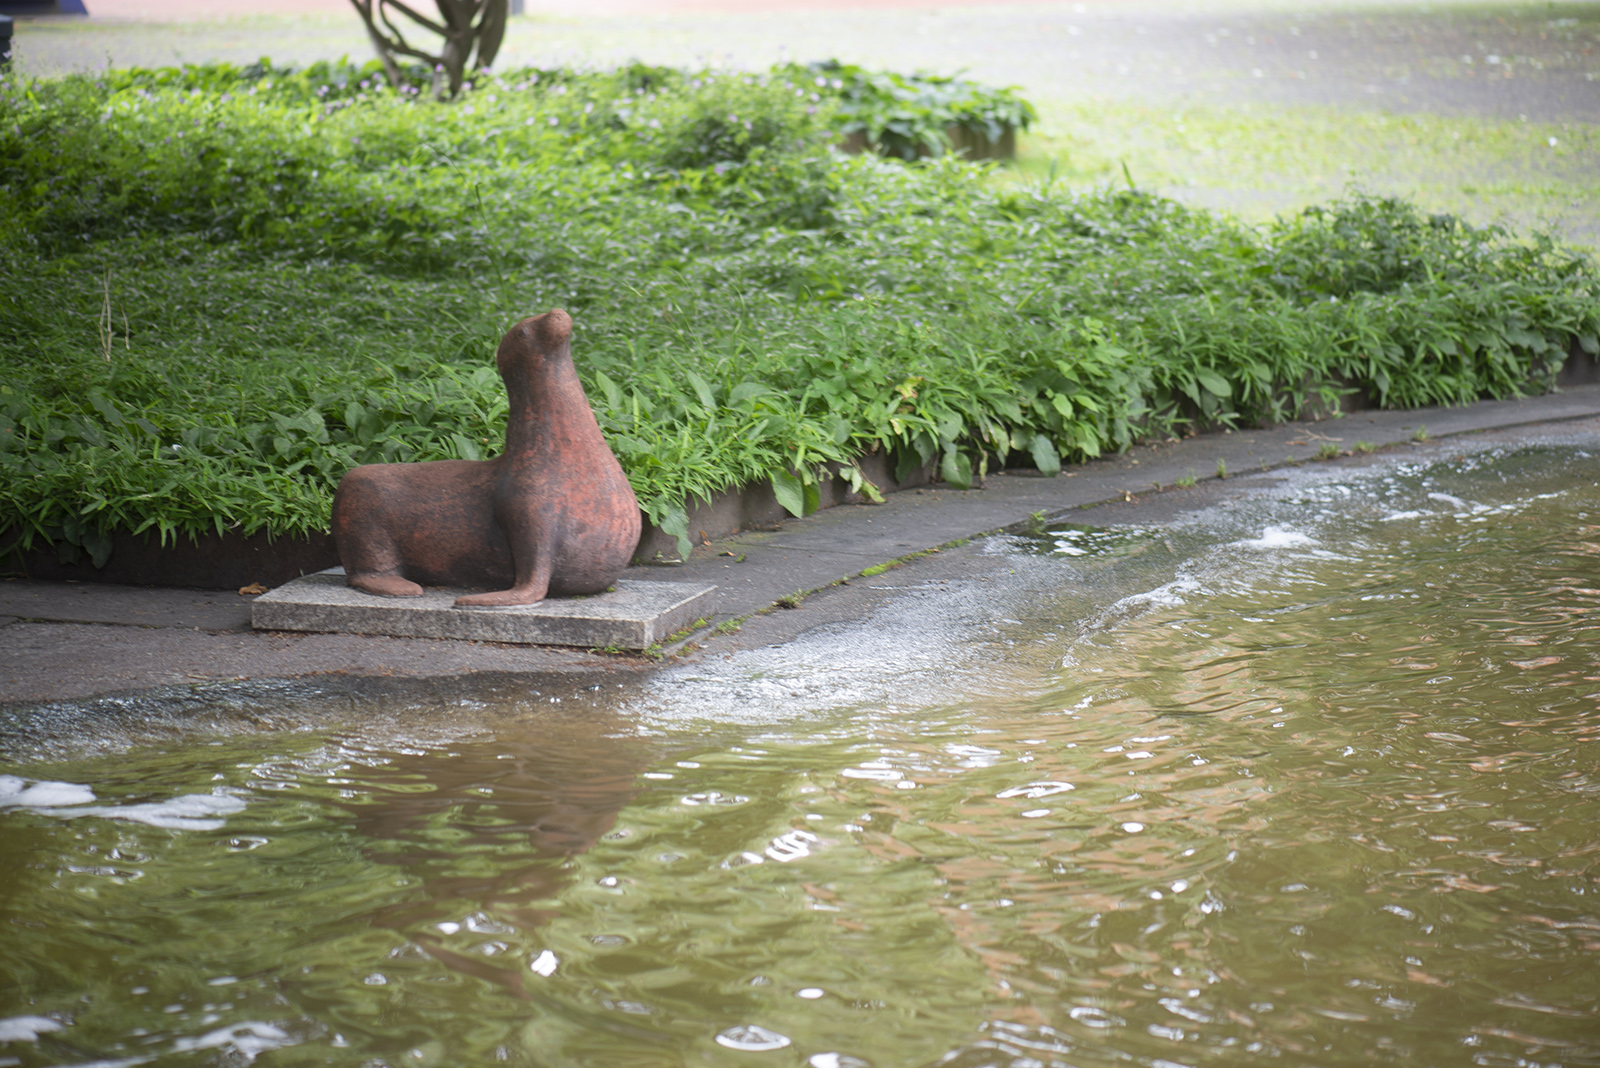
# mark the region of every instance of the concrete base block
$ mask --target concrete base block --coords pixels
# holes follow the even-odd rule
[[[392,598],[369,594],[347,586],[342,567],[295,579],[258,598],[252,603],[251,622],[255,629],[350,633],[404,637],[427,637],[592,648],[645,649],[710,613],[714,586],[671,582],[620,580],[614,591],[590,597],[550,599],[535,605],[493,608],[456,608],[453,600],[466,591],[431,587],[415,598]]]

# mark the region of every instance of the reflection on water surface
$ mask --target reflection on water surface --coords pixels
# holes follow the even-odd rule
[[[647,685],[563,702],[487,693],[439,718],[193,739],[186,745],[0,768],[0,1065],[167,1064],[908,1065],[1583,1065],[1600,1063],[1600,668],[1590,616],[1600,605],[1600,461],[1569,445],[1436,463],[1305,473],[1283,489],[1157,530],[1096,531],[1064,524],[988,544],[867,620],[765,651],[687,665]]]

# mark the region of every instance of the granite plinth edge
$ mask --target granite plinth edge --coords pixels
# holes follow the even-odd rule
[[[251,625],[256,629],[429,638],[638,650],[648,648],[710,613],[715,586],[680,582],[619,580],[612,591],[589,597],[548,599],[534,605],[488,608],[458,608],[454,601],[467,590],[429,588],[419,597],[383,597],[350,588],[340,567],[292,580],[256,599],[251,606]]]

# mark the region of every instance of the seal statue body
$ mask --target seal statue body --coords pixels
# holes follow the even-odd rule
[[[487,461],[456,460],[358,466],[342,478],[333,503],[332,529],[349,585],[366,592],[390,596],[419,596],[423,585],[485,587],[491,591],[458,597],[457,606],[533,605],[549,596],[602,593],[630,562],[640,537],[641,515],[633,489],[603,437],[574,368],[570,344],[572,323],[565,311],[555,310],[517,323],[500,342],[495,359],[510,401],[504,454]]]

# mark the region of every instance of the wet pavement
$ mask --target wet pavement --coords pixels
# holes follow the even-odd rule
[[[984,534],[1064,517],[1076,523],[1150,521],[1274,482],[1256,475],[1316,461],[1318,453],[1351,454],[1328,462],[1353,463],[1388,450],[1423,450],[1458,436],[1497,433],[1515,438],[1522,428],[1600,423],[1600,385],[1583,385],[1542,397],[1404,412],[1358,412],[1336,420],[1210,435],[1138,447],[1121,456],[1066,469],[1055,479],[1024,472],[994,475],[981,490],[930,488],[891,495],[883,505],[835,507],[769,531],[752,531],[700,546],[684,565],[630,568],[628,578],[713,583],[719,591],[704,626],[656,653],[671,657],[713,656],[788,641],[819,626],[860,616],[904,588],[997,566],[966,543]],[[534,679],[637,676],[659,660],[581,650],[442,640],[250,631],[248,598],[223,592],[12,580],[0,584],[0,705],[42,703],[153,689],[320,677],[431,678],[491,673]]]

